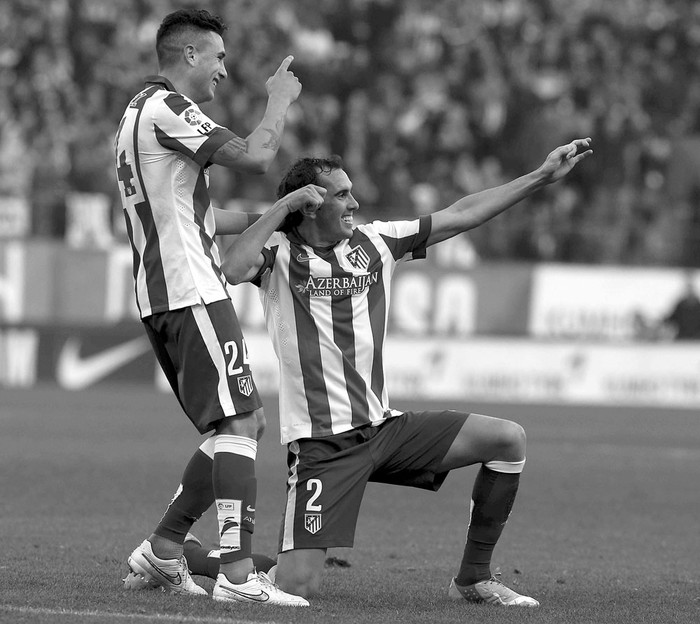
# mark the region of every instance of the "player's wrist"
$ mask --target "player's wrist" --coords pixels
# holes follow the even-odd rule
[[[291,96],[290,94],[286,94],[273,92],[268,94],[268,108],[278,109],[286,112],[290,105],[294,102],[296,98]]]
[[[273,205],[271,210],[276,213],[279,213],[279,215],[282,219],[296,210],[294,207],[292,202],[289,197],[285,196],[277,201]]]
[[[533,192],[547,185],[553,181],[550,172],[542,165],[537,169],[526,175],[527,183]]]

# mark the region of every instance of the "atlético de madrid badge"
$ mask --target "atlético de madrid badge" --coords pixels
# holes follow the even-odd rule
[[[305,514],[305,528],[308,532],[312,534],[316,534],[322,527],[322,514]]]

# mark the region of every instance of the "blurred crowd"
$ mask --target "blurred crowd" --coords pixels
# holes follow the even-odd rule
[[[282,148],[273,169],[259,178],[211,170],[212,195],[220,206],[249,208],[273,200],[280,173],[299,155],[333,153],[342,155],[367,217],[398,218],[434,211],[462,196],[507,181],[538,166],[553,147],[577,137],[592,136],[595,153],[565,181],[547,188],[507,214],[468,235],[478,258],[569,262],[700,266],[700,42],[700,4],[690,0],[332,0],[202,0],[198,3],[172,0],[2,0],[0,16],[0,198],[21,198],[31,207],[30,236],[65,237],[71,197],[100,197],[114,218],[112,235],[118,239],[121,216],[113,169],[112,141],[121,113],[146,76],[157,71],[153,39],[163,15],[182,6],[202,6],[223,17],[230,28],[225,35],[229,79],[219,86],[216,102],[202,106],[211,117],[245,136],[261,119],[266,100],[264,83],[287,54],[295,54],[292,68],[304,86],[300,98],[291,110]]]

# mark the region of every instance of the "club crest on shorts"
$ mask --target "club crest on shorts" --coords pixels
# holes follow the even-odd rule
[[[246,375],[238,378],[238,388],[240,393],[246,396],[250,396],[253,390],[253,384],[252,379],[250,375]]]
[[[305,516],[305,528],[308,532],[312,534],[316,534],[322,527],[322,514],[310,514],[306,513]]]

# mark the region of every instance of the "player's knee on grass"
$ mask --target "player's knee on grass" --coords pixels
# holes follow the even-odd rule
[[[310,598],[319,594],[321,583],[321,575],[312,573],[310,574],[305,574],[297,572],[284,574],[277,574],[275,582],[283,591],[288,593],[306,598]]]
[[[275,574],[275,582],[283,591],[308,598],[319,594],[324,568],[325,550],[304,550],[290,551],[279,554]]]

